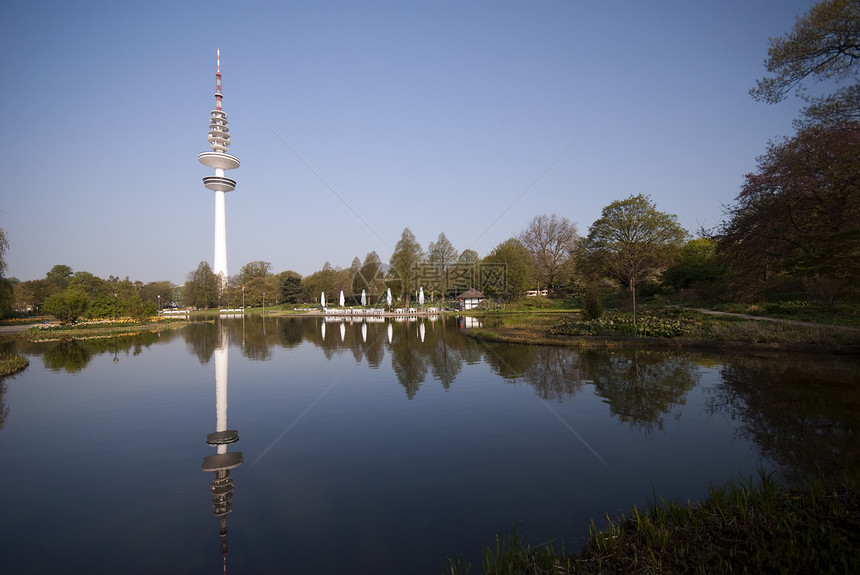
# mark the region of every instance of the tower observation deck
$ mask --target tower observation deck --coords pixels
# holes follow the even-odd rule
[[[239,158],[226,153],[231,143],[227,115],[222,109],[221,77],[220,66],[220,48],[217,52],[216,89],[215,94],[216,108],[210,112],[210,122],[208,140],[212,151],[203,152],[198,155],[200,163],[215,170],[215,175],[204,177],[203,181],[206,188],[215,192],[215,234],[213,272],[221,275],[222,284],[226,283],[228,276],[226,250],[226,218],[225,193],[235,189],[236,181],[224,175],[225,170],[237,169],[240,164]]]

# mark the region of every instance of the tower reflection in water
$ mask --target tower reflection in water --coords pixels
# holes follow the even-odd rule
[[[230,476],[230,470],[243,465],[243,457],[241,452],[227,452],[227,445],[238,442],[238,431],[227,429],[227,392],[228,370],[228,344],[226,331],[221,330],[221,344],[214,352],[216,379],[216,431],[207,435],[206,443],[216,448],[216,454],[205,457],[201,466],[203,472],[214,472],[214,478],[210,485],[212,494],[213,514],[220,518],[220,536],[225,573],[228,548],[226,520],[227,515],[232,509],[232,499],[234,487],[233,480]]]

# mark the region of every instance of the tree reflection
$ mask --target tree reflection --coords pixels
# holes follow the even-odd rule
[[[0,377],[0,430],[5,426],[6,421],[9,411],[9,407],[5,399],[5,395],[7,390],[7,378],[11,378],[15,376]]]
[[[534,365],[537,346],[531,346],[496,344],[483,344],[483,358],[490,367],[503,378],[510,380],[516,380]]]
[[[700,381],[700,372],[697,366],[688,356],[669,352],[645,350],[619,351],[611,353],[589,351],[582,354],[583,371],[585,376],[592,381],[597,394],[605,398],[611,413],[621,421],[646,430],[663,429],[663,419],[666,414],[672,413],[672,409],[685,404],[687,394]],[[673,413],[676,418],[680,416],[680,408]]]
[[[800,476],[820,472],[857,471],[860,467],[860,391],[856,385],[860,364],[856,358],[830,357],[825,361],[818,357],[781,354],[777,356],[728,356],[721,371],[722,381],[713,388],[707,407],[712,414],[723,413],[742,423],[738,433],[756,444],[763,455],[774,461],[786,476]]]
[[[536,347],[533,356],[533,363],[523,372],[522,379],[534,387],[538,396],[545,400],[554,399],[560,401],[566,397],[570,397],[582,389],[584,377],[583,372],[583,363],[580,355],[572,350],[559,347],[545,347]]]
[[[399,382],[405,388],[408,399],[413,399],[421,384],[425,380],[428,369],[429,359],[428,347],[426,342],[422,343],[408,323],[395,324],[393,340],[390,346],[392,357],[392,368]]]
[[[271,350],[274,345],[281,342],[282,331],[277,329],[271,329],[267,330],[267,320],[261,317],[247,320],[248,325],[242,338],[241,352],[243,356],[255,361],[266,361],[271,359],[272,355]]]
[[[136,334],[92,339],[65,339],[54,342],[19,342],[19,352],[31,354],[41,354],[45,367],[53,371],[65,371],[69,373],[76,373],[84,370],[96,356],[108,353],[116,358],[121,351],[125,355],[137,355],[158,341],[166,342],[176,337],[176,331],[166,332],[145,332]]]
[[[429,349],[431,354],[430,360],[432,368],[431,372],[433,377],[441,382],[444,389],[448,390],[461,370],[463,361],[461,351],[445,338],[444,333],[439,337],[432,337],[430,343]]]
[[[54,371],[64,370],[69,373],[74,373],[79,372],[85,368],[92,359],[93,355],[86,345],[79,344],[76,340],[63,340],[56,343],[53,348],[46,352],[43,356],[43,361],[46,367]]]
[[[197,356],[201,364],[207,364],[211,359],[215,349],[219,345],[220,339],[218,329],[214,322],[192,322],[183,329],[183,334],[187,347],[193,354]]]

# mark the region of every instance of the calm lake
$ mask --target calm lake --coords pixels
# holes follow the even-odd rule
[[[317,318],[255,318],[203,322],[159,334],[85,341],[6,344],[31,359],[26,372],[0,383],[0,573],[222,573],[256,573],[338,574],[383,573],[440,574],[447,556],[461,556],[480,572],[480,549],[515,524],[522,539],[532,543],[563,539],[568,549],[579,550],[591,524],[661,497],[685,501],[704,497],[709,485],[767,470],[793,477],[816,471],[855,468],[860,460],[860,361],[857,357],[748,353],[688,353],[641,350],[603,352],[480,343],[462,336],[466,318],[341,323]]]

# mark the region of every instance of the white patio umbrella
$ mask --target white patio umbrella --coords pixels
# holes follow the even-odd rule
[[[392,296],[390,288],[388,288],[387,291],[386,302],[387,300],[387,305],[390,307],[392,303]]]
[[[423,305],[424,303],[424,296],[423,287],[420,287],[419,290],[419,296],[418,300],[420,305]]]
[[[419,324],[419,332],[420,340],[423,344],[425,337],[425,326],[423,322]]]
[[[361,304],[362,306],[366,306],[367,304],[366,293],[364,289],[362,289],[361,298]]]
[[[340,325],[340,333],[341,341],[343,342],[345,338],[345,331],[346,333],[345,323],[341,322]]]
[[[325,308],[326,304],[325,296],[324,292],[321,292],[320,301],[322,307]]]
[[[326,332],[326,326],[324,322],[321,325],[321,332],[323,342],[325,340]]]
[[[393,335],[393,328],[391,323],[389,323],[387,327],[387,329],[388,341],[390,345],[392,343]]]
[[[364,343],[365,342],[367,341],[367,325],[366,323],[362,323],[361,328],[362,339]]]
[[[339,299],[339,303],[340,307],[344,307],[345,301],[344,294],[342,290],[341,289]]]

